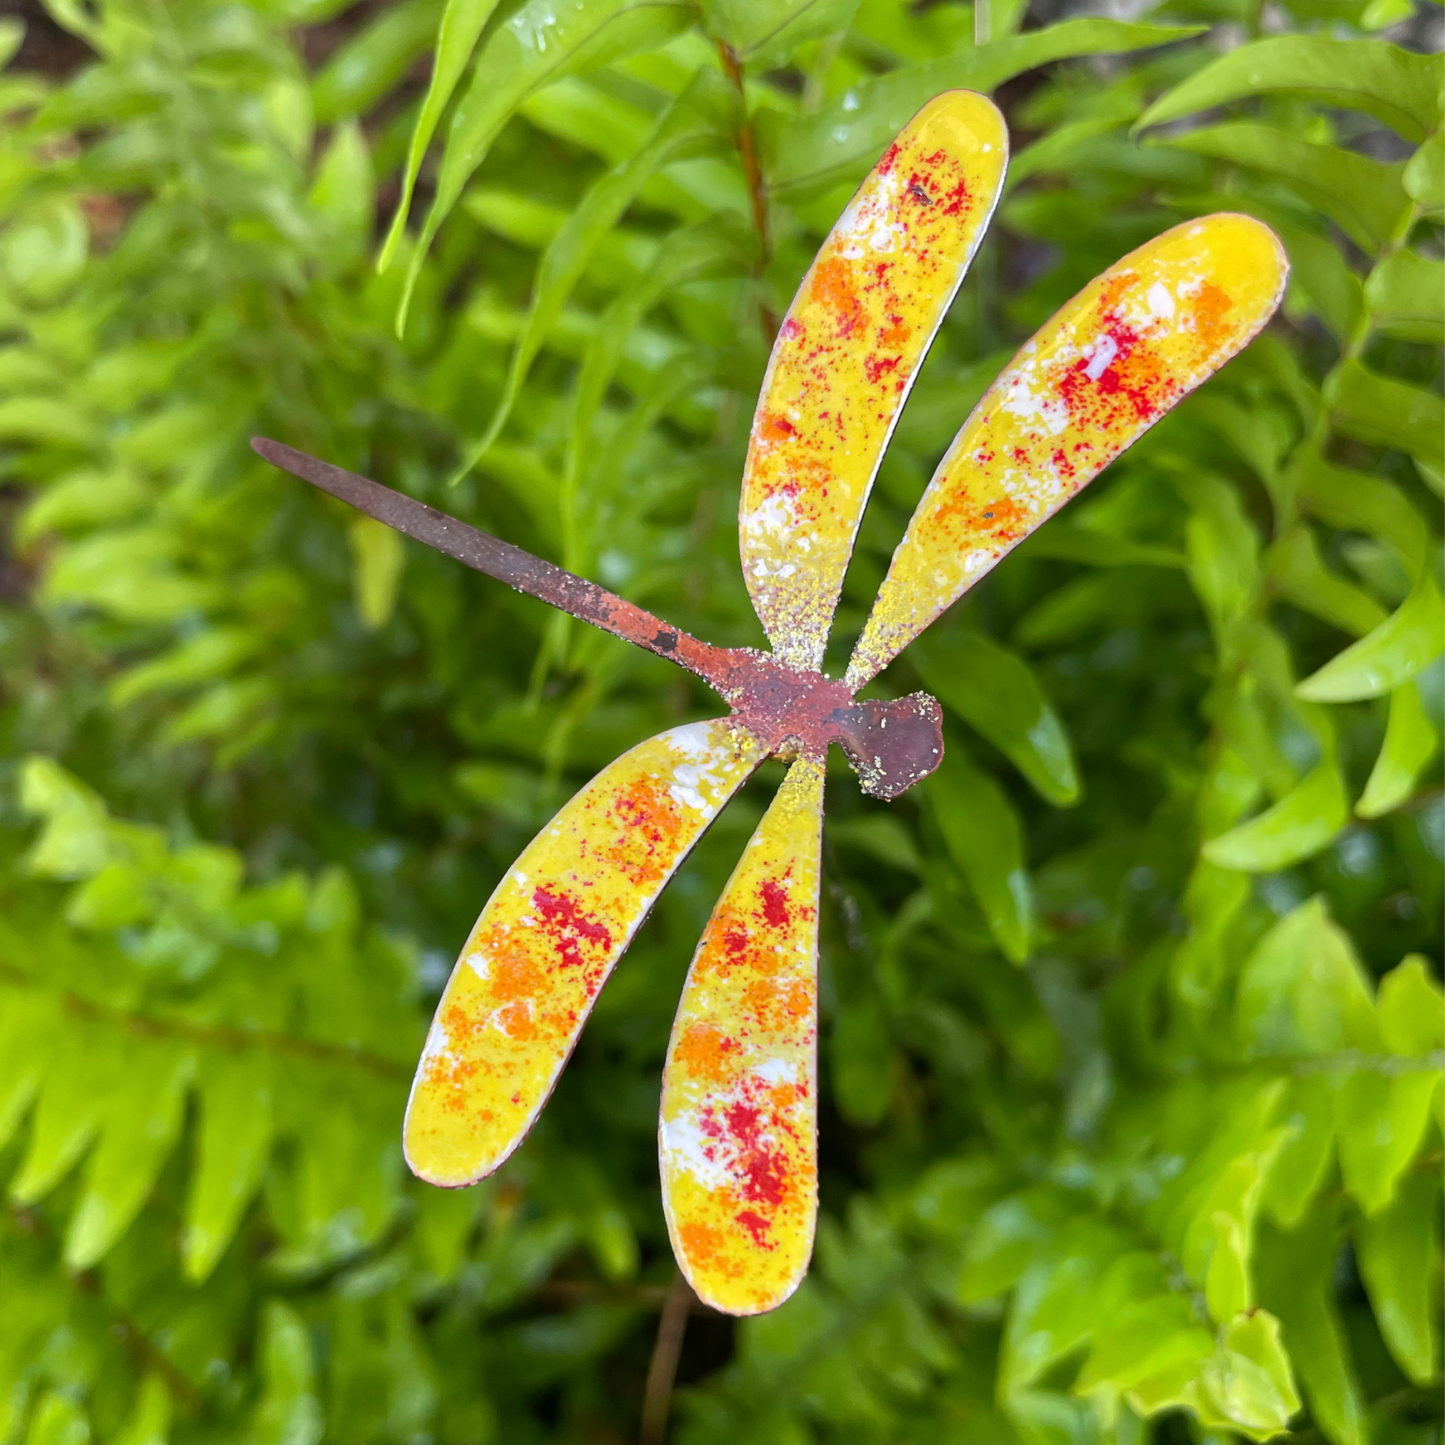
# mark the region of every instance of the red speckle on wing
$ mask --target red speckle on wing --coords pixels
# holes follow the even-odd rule
[[[605,925],[584,913],[577,900],[565,894],[539,886],[533,893],[532,904],[540,918],[542,928],[554,939],[554,949],[561,963],[566,966],[579,966],[584,963],[583,946],[588,943],[603,955],[610,950],[612,942],[610,930]]]
[[[787,892],[776,879],[767,878],[762,881],[759,891],[762,915],[768,926],[781,930],[788,927],[791,917],[789,901]]]

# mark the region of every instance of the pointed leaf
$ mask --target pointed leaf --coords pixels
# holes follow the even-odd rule
[[[195,1053],[155,1041],[127,1061],[106,1099],[106,1116],[99,1144],[88,1161],[83,1190],[65,1238],[64,1259],[71,1269],[88,1269],[101,1259],[126,1230],[144,1204],[179,1135],[186,1092],[195,1067]]]
[[[981,906],[995,940],[1006,955],[1018,964],[1028,957],[1033,920],[1032,890],[1024,860],[1022,830],[1017,814],[996,781],[973,763],[956,739],[948,742],[943,763],[925,785],[949,852]]]
[[[273,1106],[271,1072],[268,1060],[259,1052],[229,1053],[215,1050],[204,1059],[199,1078],[200,1130],[186,1205],[182,1258],[187,1277],[197,1284],[207,1278],[230,1242],[246,1208],[259,1185],[270,1153],[273,1134]]]
[[[1279,1320],[1258,1308],[1239,1315],[1228,1324],[1215,1357],[1204,1368],[1203,1375],[1210,1398],[1231,1422],[1251,1433],[1267,1436],[1282,1431],[1301,1406],[1293,1381],[1289,1358],[1281,1344]]]
[[[503,126],[528,94],[584,63],[599,64],[656,44],[686,24],[691,13],[681,4],[658,4],[656,0],[580,0],[559,7],[550,0],[527,0],[486,42],[474,68],[471,83],[453,115],[439,172],[436,193],[411,258],[397,321],[398,334],[404,331],[408,302],[433,239]]]
[[[1243,166],[1277,178],[1338,224],[1366,252],[1377,255],[1395,235],[1410,204],[1402,186],[1404,163],[1387,164],[1339,147],[1307,141],[1278,128],[1252,122],[1236,122],[1192,131],[1168,138],[1166,145]]]
[[[1439,125],[1440,89],[1445,76],[1440,56],[1413,53],[1380,41],[1334,40],[1323,35],[1299,34],[1264,38],[1228,51],[1159,98],[1136,124],[1139,130],[1250,96],[1269,93],[1295,93],[1333,108],[1361,110],[1392,126],[1409,141],[1418,142]]]
[[[378,270],[384,271],[390,266],[403,237],[415,184],[424,156],[453,92],[461,77],[483,28],[496,6],[497,0],[447,0],[438,31],[429,86],[411,136],[397,209],[378,260]]]
[[[32,1125],[28,1149],[16,1176],[11,1180],[10,1196],[21,1204],[33,1203],[47,1194],[62,1178],[90,1144],[103,1118],[106,1098],[112,1088],[119,1065],[113,1039],[100,1027],[89,1027],[77,1022],[61,1034],[58,1055],[44,1082]]]
[[[1445,650],[1445,612],[1439,590],[1427,569],[1422,571],[1413,589],[1400,608],[1376,629],[1346,649],[1295,688],[1296,695],[1311,702],[1344,702],[1379,696],[1403,686]]]
[[[814,115],[786,118],[763,111],[758,118],[759,139],[770,187],[784,195],[794,192],[816,193],[835,182],[862,175],[871,159],[885,149],[891,139],[931,98],[954,88],[987,93],[1012,77],[1040,65],[1072,56],[1127,51],[1168,43],[1197,33],[1196,29],[1129,24],[1109,19],[1073,19],[978,47],[965,47],[951,56],[900,68],[858,83]]]
[[[1439,743],[1439,737],[1422,704],[1417,683],[1411,680],[1396,689],[1390,695],[1388,724],[1384,741],[1355,812],[1359,817],[1374,818],[1391,811],[1409,798],[1424,767],[1433,758]]]
[[[1251,872],[1271,872],[1283,869],[1324,849],[1349,819],[1349,802],[1337,763],[1328,758],[1316,766],[1291,791],[1259,816],[1203,844],[1202,855],[1217,866]]]
[[[1411,1380],[1424,1387],[1437,1377],[1440,1366],[1439,1302],[1433,1287],[1439,1268],[1439,1182],[1433,1171],[1407,1179],[1390,1208],[1360,1223],[1355,1240],[1360,1273],[1382,1335],[1393,1357]]]
[[[1027,662],[982,634],[957,627],[918,639],[909,655],[927,687],[945,704],[1009,757],[1040,794],[1057,806],[1070,806],[1079,798],[1079,784],[1072,748],[1063,724],[1047,700]]]
[[[540,262],[526,325],[514,351],[503,393],[482,440],[472,449],[466,471],[497,437],[509,414],[528,369],[595,251],[608,237],[647,179],[682,151],[725,133],[734,99],[714,72],[703,70],[661,117],[639,149],[592,186],[549,242]]]
[[[1360,441],[1407,452],[1438,471],[1445,466],[1445,402],[1434,392],[1373,372],[1354,360],[1347,360],[1334,370],[1325,383],[1324,394],[1334,426],[1343,433]]]

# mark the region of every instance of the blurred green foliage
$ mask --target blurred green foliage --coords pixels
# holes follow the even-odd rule
[[[1422,1445],[1439,1439],[1442,879],[1440,526],[1445,183],[1438,12],[1392,0],[1172,0],[1126,22],[1028,8],[871,0],[400,0],[48,0],[49,21],[76,36],[77,66],[0,73],[0,447],[10,548],[0,576],[0,1180],[0,1442],[597,1442],[635,1439],[660,1304],[671,1276],[653,1152],[660,1060],[691,946],[777,775],[774,768],[731,808],[669,891],[611,983],[537,1132],[494,1181],[448,1194],[407,1178],[397,1137],[412,1062],[454,951],[503,868],[569,790],[631,743],[717,706],[683,675],[399,539],[256,461],[244,443],[260,431],[372,474],[593,577],[718,643],[761,643],[739,575],[731,518],[768,329],[857,180],[916,106],[949,85],[997,91],[1015,134],[1010,192],[903,418],[864,528],[836,631],[845,654],[933,463],[1010,350],[1092,275],[1178,218],[1231,207],[1275,226],[1295,268],[1280,321],[984,583],[880,682],[936,690],[950,715],[945,769],[892,807],[830,782],[823,945],[823,1220],[812,1278],[781,1311],[739,1324],[693,1316],[672,1413],[678,1442],[1172,1445],[1289,1433],[1311,1445]]]

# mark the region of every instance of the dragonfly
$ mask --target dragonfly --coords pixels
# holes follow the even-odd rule
[[[262,437],[252,443],[262,457],[459,561],[681,665],[706,681],[728,705],[728,715],[674,727],[624,752],[559,810],[496,886],[460,953],[426,1038],[407,1105],[402,1140],[411,1171],[437,1186],[464,1187],[495,1171],[518,1147],[550,1096],[601,988],[675,870],[731,797],[770,756],[789,768],[719,898],[691,962],[665,1057],[658,1138],[663,1210],[678,1266],[703,1303],[737,1316],[772,1310],[794,1292],[810,1264],[817,1211],[817,948],[826,752],[837,742],[869,795],[890,800],[930,774],[943,758],[941,709],[924,693],[889,699],[857,696],[906,646],[1179,401],[1243,348],[1268,321],[1283,296],[1289,261],[1268,227],[1230,212],[1183,222],[1119,260],[1065,305],[1022,347],[968,416],[921,497],[841,679],[823,674],[825,647],[869,491],[912,384],[979,246],[1004,186],[1009,140],[1003,116],[986,96],[959,90],[936,96],[897,134],[824,241],[777,333],[752,426],[740,492],[740,554],[745,582],[771,650],[711,646],[589,581],[375,482]]]

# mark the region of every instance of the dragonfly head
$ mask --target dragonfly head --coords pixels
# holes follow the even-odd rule
[[[775,656],[750,649],[718,649],[712,658],[726,657],[724,668],[714,668],[709,679],[730,704],[738,720],[758,737],[773,754],[786,758],[801,755],[822,756],[830,743],[838,743],[858,775],[865,794],[883,799],[894,798],[934,771],[943,759],[942,713],[935,699],[923,692],[891,701],[872,699],[857,702],[845,682],[789,666]]]

